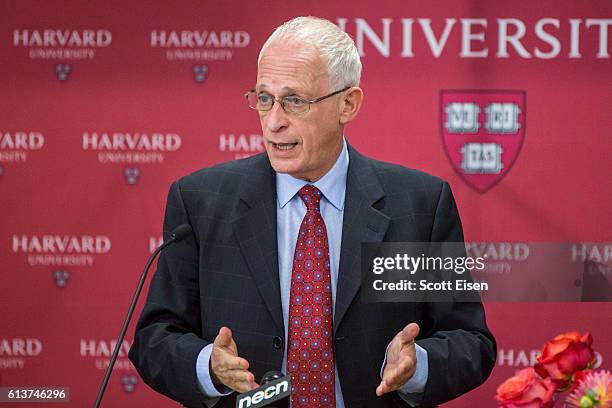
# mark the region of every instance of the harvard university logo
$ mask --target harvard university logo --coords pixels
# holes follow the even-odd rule
[[[526,97],[524,91],[466,90],[443,90],[440,94],[440,127],[443,145],[446,153],[453,167],[469,186],[482,194],[494,186],[507,174],[518,157],[525,135]]]

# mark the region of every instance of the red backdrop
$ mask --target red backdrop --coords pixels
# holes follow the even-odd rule
[[[293,16],[314,14],[335,21],[357,40],[364,67],[362,84],[366,97],[361,114],[345,131],[350,142],[367,155],[430,172],[451,182],[469,241],[501,242],[566,241],[599,242],[603,254],[611,237],[610,139],[612,91],[610,54],[612,3],[605,1],[579,2],[504,2],[465,0],[436,2],[340,1],[313,8],[285,2],[99,2],[3,2],[0,6],[0,205],[1,303],[0,386],[68,386],[74,407],[92,404],[142,265],[160,238],[165,196],[171,181],[205,166],[262,151],[258,116],[247,108],[242,96],[255,82],[257,52],[274,27]],[[492,405],[495,388],[504,378],[528,364],[542,344],[557,333],[570,330],[591,331],[605,366],[609,367],[612,333],[609,328],[612,306],[608,303],[487,303],[488,321],[498,340],[499,352],[496,369],[486,384],[448,406]],[[504,152],[497,156],[504,168],[485,175],[464,174],[457,145],[446,143],[446,90],[462,94],[461,102],[480,101],[479,132],[464,140],[477,143],[485,141],[485,95],[510,93],[517,103],[519,129],[503,141]],[[105,398],[106,406],[174,406],[142,383],[122,351]]]

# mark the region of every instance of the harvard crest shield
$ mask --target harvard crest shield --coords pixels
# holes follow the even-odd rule
[[[451,164],[468,185],[483,194],[496,184],[510,171],[520,152],[525,136],[526,96],[524,91],[490,90],[442,90],[440,94],[440,127],[443,146]]]

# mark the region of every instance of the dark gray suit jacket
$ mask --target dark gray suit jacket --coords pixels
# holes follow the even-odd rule
[[[195,367],[197,357],[202,348],[214,340],[221,326],[231,327],[240,355],[248,360],[257,381],[268,370],[280,370],[285,345],[278,270],[275,174],[265,153],[256,156],[203,169],[173,183],[168,196],[164,225],[164,239],[179,224],[190,223],[194,233],[185,241],[167,248],[161,255],[129,356],[146,383],[159,392],[190,407],[202,407],[205,397],[199,390]],[[448,184],[422,172],[366,158],[349,146],[349,162],[334,322],[334,350],[346,408],[407,406],[395,392],[376,398],[375,390],[380,381],[379,372],[388,343],[408,322],[417,322],[422,329],[416,342],[428,351],[429,374],[422,401],[422,406],[431,406],[454,398],[481,384],[493,369],[496,353],[495,341],[486,324],[481,303],[363,303],[360,299],[360,243],[388,241],[463,241],[463,235],[457,209]],[[235,407],[235,394],[220,400],[217,407]]]

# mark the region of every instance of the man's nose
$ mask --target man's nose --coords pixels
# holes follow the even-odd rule
[[[271,111],[266,112],[265,118],[265,122],[267,129],[271,132],[280,132],[288,126],[288,118],[286,113],[278,101],[273,104]]]

